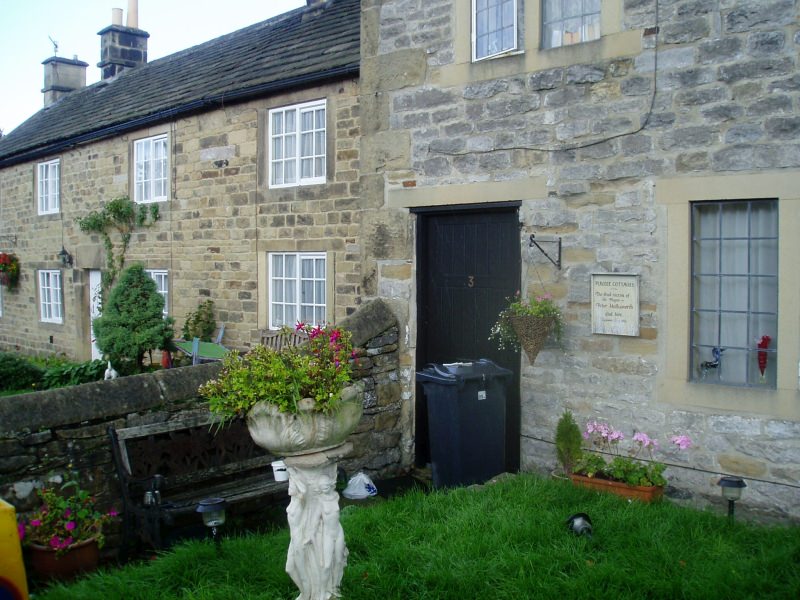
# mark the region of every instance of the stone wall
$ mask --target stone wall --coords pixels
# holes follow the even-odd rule
[[[556,463],[552,443],[557,420],[564,408],[571,408],[580,421],[602,417],[629,434],[642,429],[664,441],[670,434],[689,433],[697,442],[689,455],[667,454],[664,459],[687,468],[670,468],[674,494],[701,505],[719,498],[716,482],[721,472],[750,477],[746,504],[772,516],[800,517],[800,414],[797,384],[797,339],[784,337],[780,350],[786,358],[777,391],[687,386],[688,344],[674,342],[689,329],[684,322],[689,307],[686,251],[690,244],[684,211],[691,200],[780,197],[782,221],[794,223],[800,180],[800,86],[798,82],[798,5],[796,1],[707,3],[690,1],[660,2],[603,0],[603,16],[619,15],[619,21],[604,22],[600,41],[540,51],[538,26],[526,28],[520,53],[471,63],[469,3],[450,1],[377,0],[363,3],[362,105],[364,109],[364,171],[382,173],[380,224],[398,229],[414,223],[409,208],[519,200],[523,294],[552,292],[566,319],[563,351],[546,350],[532,367],[522,361],[522,467],[546,471]],[[610,272],[637,274],[640,282],[640,336],[626,337],[591,334],[590,274]],[[375,271],[376,290],[403,290],[413,302],[418,263],[403,276],[380,267],[415,257],[413,237],[382,255]],[[557,269],[527,240],[533,232],[540,239],[563,240],[562,269]],[[797,334],[798,303],[787,296],[781,307],[786,333]],[[792,233],[782,229],[781,261],[794,262]],[[413,363],[416,316],[412,309],[406,324],[410,333],[408,365]],[[781,286],[797,295],[798,279],[788,270],[781,270]],[[667,183],[677,181],[690,192],[680,206]],[[535,22],[537,2],[522,2],[525,23]]]
[[[360,176],[360,122],[358,88],[353,79],[232,105],[102,141],[74,147],[48,159],[61,159],[61,213],[38,216],[35,189],[35,161],[0,170],[0,251],[17,253],[21,263],[21,283],[18,292],[3,291],[3,309],[0,318],[0,349],[43,355],[61,352],[74,360],[90,358],[88,270],[105,268],[105,254],[99,237],[81,233],[75,220],[118,196],[133,196],[131,163],[133,140],[165,133],[170,139],[169,173],[170,200],[158,203],[161,219],[152,228],[135,231],[126,257],[127,263],[141,262],[149,269],[168,270],[169,282],[168,312],[175,318],[178,335],[186,315],[206,299],[214,300],[217,325],[226,324],[224,344],[241,349],[259,341],[259,330],[267,327],[267,251],[325,251],[329,264],[328,321],[339,321],[361,303]],[[267,184],[267,115],[269,109],[323,98],[327,99],[327,182],[319,185],[272,189]],[[40,323],[36,270],[62,268],[58,256],[62,244],[76,258],[72,267],[62,269],[64,324]]]
[[[77,470],[83,486],[96,495],[101,506],[120,506],[121,502],[106,431],[108,425],[121,428],[168,421],[208,411],[196,394],[198,386],[219,373],[220,363],[212,363],[162,371],[54,390],[0,398],[0,497],[13,504],[19,513],[33,509],[38,503],[35,489],[53,478],[55,482],[68,468]],[[348,318],[344,325],[353,331],[358,350],[354,378],[365,382],[364,414],[357,430],[350,438],[354,445],[353,454],[340,462],[349,475],[362,469],[375,479],[399,474],[408,466],[401,451],[404,423],[398,383],[398,349],[397,320],[385,304],[377,300]]]

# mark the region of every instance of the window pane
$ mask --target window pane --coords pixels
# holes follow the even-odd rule
[[[777,313],[777,300],[778,296],[777,283],[777,278],[769,277],[753,277],[750,281],[750,307],[752,311]]]
[[[719,308],[719,278],[716,276],[696,276],[694,279],[694,289],[693,287],[694,296],[693,300],[694,306],[710,310],[715,310]]]
[[[314,163],[313,159],[301,159],[301,178],[309,178],[313,176],[313,167]]]
[[[285,256],[285,273],[287,278],[296,278],[296,271],[297,255],[290,254]]]
[[[693,319],[694,323],[693,334],[694,343],[700,345],[705,345],[710,347],[717,346],[719,342],[718,313],[714,312],[707,312],[696,312]]]
[[[283,134],[283,114],[279,112],[272,112],[272,136]]]
[[[300,156],[305,157],[312,156],[314,153],[313,143],[314,135],[313,133],[305,133],[301,135],[301,145]]]
[[[285,133],[296,133],[296,110],[292,109],[285,112]]]
[[[317,109],[315,112],[315,129],[326,129],[325,117],[325,113],[326,113],[325,109]]]
[[[739,203],[725,203],[722,208],[721,219],[721,237],[746,237],[748,234],[748,226],[747,222],[748,216],[747,204]]]
[[[761,275],[772,275],[777,276],[778,254],[778,248],[777,239],[767,239],[763,240],[752,240],[750,250],[751,269]]]
[[[747,277],[724,277],[721,281],[721,293],[720,298],[722,310],[741,311],[748,311],[748,293],[749,289]],[[710,308],[708,305],[703,307]]]
[[[751,206],[751,237],[777,237],[778,233],[778,214],[773,202],[753,202]]]
[[[694,272],[698,274],[714,274],[718,272],[719,268],[719,242],[715,241],[702,241],[694,243]]]
[[[731,346],[740,347],[748,347],[748,341],[747,320],[745,315],[734,313],[720,313],[720,335],[719,342],[721,347],[727,348]]]
[[[301,132],[307,132],[313,130],[314,118],[313,111],[305,111],[301,113]]]
[[[722,274],[747,274],[749,269],[748,254],[748,244],[747,240],[723,240],[721,243],[721,263],[720,268]]]

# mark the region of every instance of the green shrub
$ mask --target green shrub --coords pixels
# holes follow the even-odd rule
[[[154,349],[164,349],[171,346],[173,318],[163,316],[164,298],[159,294],[155,283],[147,274],[141,265],[135,265],[124,270],[118,283],[111,291],[103,307],[101,316],[95,319],[93,323],[98,348],[111,360],[115,368],[122,373],[142,373],[144,354]]]
[[[17,390],[32,390],[36,388],[41,384],[44,373],[44,369],[32,363],[19,355],[10,353],[0,353],[0,391]]]
[[[198,306],[197,310],[189,313],[182,329],[183,340],[191,340],[196,337],[203,341],[211,341],[212,336],[216,328],[216,322],[213,315],[214,302],[210,299],[207,299]]]
[[[556,432],[555,440],[557,457],[567,475],[573,472],[574,467],[581,457],[582,453],[581,446],[583,441],[581,432],[572,414],[569,410],[565,410],[558,422]]]
[[[80,363],[62,362],[48,367],[44,372],[42,380],[42,387],[48,389],[66,386],[83,384],[103,379],[106,367],[106,363],[100,360],[94,360]]]

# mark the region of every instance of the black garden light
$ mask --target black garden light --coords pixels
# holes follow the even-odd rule
[[[201,513],[204,525],[210,528],[212,536],[218,551],[221,551],[221,540],[219,534],[218,528],[224,525],[226,517],[225,511],[227,504],[224,498],[208,498],[200,501],[195,512]]]
[[[743,488],[747,487],[745,482],[742,478],[733,476],[722,476],[717,484],[721,487],[722,496],[728,501],[728,515],[732,520],[734,516],[734,503],[741,498]]]

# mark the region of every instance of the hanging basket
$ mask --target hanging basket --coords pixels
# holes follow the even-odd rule
[[[524,349],[530,364],[533,364],[538,354],[545,344],[552,331],[554,323],[554,317],[540,317],[532,315],[515,315],[508,318],[515,332],[521,346]]]

